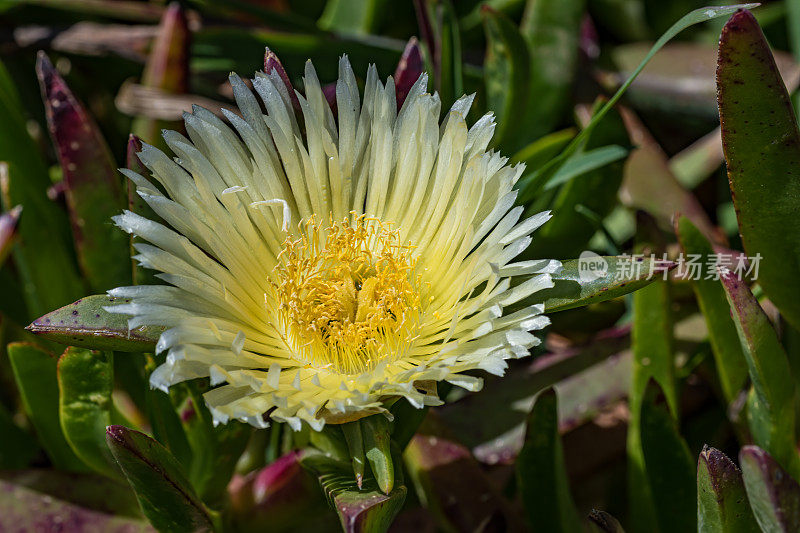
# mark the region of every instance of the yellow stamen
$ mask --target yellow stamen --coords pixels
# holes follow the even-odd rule
[[[331,221],[325,228],[313,218],[300,226],[301,237],[296,240],[286,239],[275,273],[275,286],[280,303],[279,310],[281,325],[292,348],[302,362],[321,367],[332,367],[342,373],[356,373],[372,368],[380,361],[401,355],[415,335],[420,313],[419,276],[414,276],[415,260],[412,256],[413,246],[399,244],[399,233],[378,220],[361,215],[338,223]]]

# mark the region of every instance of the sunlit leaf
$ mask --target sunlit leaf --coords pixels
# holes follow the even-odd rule
[[[718,98],[724,149],[731,189],[745,251],[751,257],[761,254],[758,283],[795,329],[800,327],[800,226],[795,222],[800,204],[800,133],[792,106],[768,45],[754,17],[746,10],[734,15],[725,26],[720,41],[719,64],[717,72]]]

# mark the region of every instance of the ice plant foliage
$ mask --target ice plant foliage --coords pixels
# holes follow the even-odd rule
[[[256,74],[252,85],[260,100],[236,74],[229,78],[242,116],[225,111],[229,124],[201,107],[184,116],[188,138],[171,130],[163,134],[176,159],[146,144],[139,156],[160,186],[131,171],[123,171],[164,223],[148,220],[129,211],[114,218],[117,226],[149,242],[136,245],[138,262],[157,271],[167,285],[115,288],[108,294],[132,299],[130,303],[109,307],[109,311],[130,315],[130,328],[151,324],[167,325],[156,347],[167,359],[150,376],[151,385],[163,389],[185,380],[208,376],[215,387],[204,396],[217,422],[235,418],[263,427],[270,418],[299,428],[303,420],[317,430],[326,422],[343,421],[381,410],[384,399],[400,396],[419,407],[441,403],[425,384],[442,380],[476,391],[482,380],[463,372],[478,369],[502,375],[508,358],[524,357],[539,341],[531,332],[548,324],[541,305],[521,305],[521,301],[537,291],[552,286],[551,274],[561,267],[555,260],[512,262],[531,242],[530,234],[551,216],[545,212],[521,221],[522,207],[514,207],[516,192],[511,189],[524,169],[487,148],[495,127],[490,113],[468,128],[465,118],[474,96],[459,98],[440,125],[440,97],[426,92],[427,76],[420,77],[398,111],[393,80],[381,84],[374,66],[367,71],[363,101],[347,57],[340,60],[334,117],[310,61],[304,73],[305,95],[297,94],[301,110],[296,116],[287,86],[276,71]]]

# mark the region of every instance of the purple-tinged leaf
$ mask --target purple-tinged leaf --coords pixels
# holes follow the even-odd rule
[[[49,495],[40,493],[25,487],[0,480],[0,531],[30,531],[35,532],[72,531],[120,533],[154,532],[153,528],[144,521],[99,512],[57,499]]]
[[[133,492],[125,481],[113,480],[95,473],[77,473],[51,469],[28,469],[0,472],[0,480],[33,490],[44,495],[102,513],[113,514],[142,519],[141,510]]]
[[[800,478],[800,459],[796,450],[794,397],[795,387],[786,353],[772,324],[745,282],[739,279],[735,273],[727,269],[719,268],[720,279],[725,290],[746,360],[753,389],[752,399],[748,404],[748,414],[753,441],[767,452],[795,477]]]
[[[0,265],[2,265],[10,252],[18,234],[18,228],[20,217],[22,213],[22,205],[15,207],[8,212],[0,215]]]
[[[50,132],[59,157],[66,187],[66,198],[80,265],[93,289],[99,291],[130,283],[129,262],[121,260],[128,255],[127,237],[109,222],[111,217],[119,213],[124,205],[119,173],[104,139],[96,125],[84,108],[77,100],[45,54],[40,51],[36,66]]]
[[[741,471],[725,454],[714,448],[704,446],[698,460],[697,470],[698,514],[698,531],[714,533],[757,531],[758,527],[748,503]]]
[[[756,446],[744,446],[741,450],[739,456],[745,486],[752,511],[758,523],[763,531],[787,533],[797,531],[797,527],[800,522],[800,486],[768,453]]]
[[[268,74],[275,70],[285,85],[294,109],[300,110],[300,104],[291,82],[286,71],[277,55],[266,46],[264,61],[264,72]]]
[[[155,40],[145,66],[141,81],[143,87],[158,89],[167,94],[183,94],[189,91],[189,67],[191,34],[185,12],[179,3],[174,2],[164,11]],[[180,129],[183,125],[179,122],[168,122],[138,116],[133,122],[132,131],[139,137],[147,142],[160,147],[166,146],[160,134],[161,129]]]
[[[457,442],[438,436],[417,434],[412,439],[403,454],[409,475],[413,481],[420,499],[434,516],[440,528],[446,531],[468,531],[476,524],[485,524],[487,530],[502,528],[501,524],[507,526],[509,530],[518,530],[511,525],[519,518],[512,516],[507,503],[495,489],[467,448]]]
[[[330,108],[334,115],[337,113],[337,108],[336,87],[337,83],[333,83],[327,84],[322,86],[322,91],[325,98]]]
[[[111,451],[135,492],[143,512],[154,527],[160,531],[188,532],[209,531],[214,529],[214,518],[195,493],[174,457],[160,444],[142,433],[120,426],[109,426],[106,431],[106,440]]]
[[[93,295],[82,298],[73,303],[58,309],[39,318],[26,327],[27,330],[43,338],[64,344],[94,349],[130,352],[152,352],[159,337],[165,328],[153,326],[143,326],[129,330],[127,316],[106,311],[103,307],[126,303],[128,300],[101,295]]]
[[[306,453],[301,460],[301,464],[316,475],[329,502],[338,514],[342,528],[345,533],[361,533],[384,532],[388,529],[395,517],[402,507],[405,500],[407,488],[398,481],[389,495],[382,493],[373,477],[365,480],[360,490],[356,484],[350,463],[336,460],[321,453]]]
[[[747,377],[747,366],[723,288],[717,281],[696,276],[690,281],[708,329],[708,334],[721,386],[725,401],[729,403],[734,400],[743,386]],[[682,248],[687,257],[701,257],[701,264],[713,260],[716,251],[706,238],[688,218],[681,216],[674,224]]]
[[[172,2],[166,9],[161,19],[158,34],[152,46],[150,56],[146,64],[142,79],[142,84],[148,86],[157,86],[167,91],[179,93],[187,92],[189,88],[189,59],[191,36],[185,11],[178,2]]]
[[[792,105],[768,44],[755,18],[747,10],[740,10],[732,16],[723,29],[720,40],[717,73],[717,93],[722,132],[722,142],[728,170],[728,176],[743,245],[748,257],[761,256],[758,284],[796,330],[800,325],[800,227],[797,223],[797,214],[800,209],[800,133]]]
[[[243,529],[279,531],[287,531],[296,530],[299,517],[328,514],[315,481],[300,464],[301,453],[294,451],[281,457],[266,467],[243,476],[235,476],[228,487],[233,520]]]
[[[394,77],[397,105],[397,109],[401,108],[407,96],[409,91],[414,84],[424,72],[424,64],[421,47],[416,37],[412,37],[407,43],[394,73]]]

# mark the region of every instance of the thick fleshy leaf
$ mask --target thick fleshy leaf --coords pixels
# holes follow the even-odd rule
[[[797,479],[800,478],[800,459],[797,454],[795,435],[795,405],[794,401],[795,387],[787,356],[771,323],[745,282],[728,270],[720,270],[720,277],[728,299],[734,320],[744,352],[753,388],[753,397],[748,407],[749,416],[753,418],[750,424],[754,442],[766,451]]]
[[[111,217],[119,213],[124,204],[120,177],[107,145],[97,126],[60,76],[44,53],[40,51],[36,66],[50,132],[60,160],[65,186],[66,196],[79,263],[93,290],[100,291],[127,284],[130,280],[129,262],[124,260],[129,254],[126,236],[108,222]]]
[[[578,41],[585,0],[566,0],[556,2],[530,1],[526,3],[526,9],[520,25],[521,34],[526,39],[529,52],[529,81],[528,92],[524,95],[526,104],[522,130],[517,146],[523,142],[538,138],[552,130],[567,111],[570,93],[569,87],[573,79],[578,59]]]
[[[143,434],[121,426],[108,426],[106,435],[108,446],[135,492],[144,514],[155,528],[161,531],[189,532],[208,531],[214,529],[212,516],[195,493],[174,457],[157,442]]]
[[[374,479],[365,479],[362,488],[358,488],[354,479],[351,465],[347,462],[335,460],[320,453],[307,453],[301,460],[301,464],[316,475],[331,506],[337,511],[344,533],[381,533],[386,531],[404,504],[407,488],[398,482],[389,495],[382,493]]]
[[[680,434],[674,417],[664,406],[656,405],[652,398],[646,398],[641,406],[640,423],[640,434],[643,462],[648,488],[637,485],[631,487],[632,491],[649,491],[652,495],[656,516],[660,531],[694,531],[697,527],[697,503],[695,466],[688,447]]]
[[[759,283],[771,300],[795,328],[800,328],[800,231],[796,218],[800,205],[800,133],[789,97],[767,43],[754,17],[748,11],[740,11],[731,18],[723,30],[720,42],[717,76],[718,97],[723,143],[731,189],[743,243],[748,256],[761,255]]]
[[[156,88],[166,93],[175,94],[187,93],[189,89],[189,51],[191,36],[185,12],[180,3],[174,2],[169,5],[162,16],[157,35],[154,41],[142,75],[141,85],[150,88]],[[160,134],[162,129],[182,129],[182,123],[162,121],[137,116],[132,125],[132,131],[141,139],[160,148],[166,146]]]
[[[384,494],[391,494],[394,484],[394,468],[391,451],[390,424],[386,417],[382,414],[377,414],[359,420],[362,430],[364,453],[379,487]]]
[[[515,136],[521,123],[512,117],[518,117],[525,107],[529,94],[530,60],[526,41],[515,23],[501,13],[485,6],[482,11],[487,44],[486,57],[484,63],[484,80],[486,91],[487,108],[495,113],[497,122],[493,143],[502,146],[510,139]],[[514,146],[518,148],[521,143],[515,138]]]
[[[14,81],[0,62],[0,116],[4,117],[3,126],[0,130],[0,172],[0,198],[3,210],[8,211],[18,205],[24,206],[25,214],[18,227],[19,239],[13,250],[13,258],[22,281],[21,286],[30,316],[38,316],[79,297],[85,289],[74,263],[68,219],[61,209],[47,198],[46,191],[52,183],[42,156],[26,128],[26,120]]]
[[[748,499],[754,515],[762,531],[790,533],[797,530],[797,526],[800,522],[800,486],[768,453],[756,446],[744,446],[740,452],[739,458]]]
[[[688,273],[690,277],[697,301],[709,331],[709,338],[725,400],[729,403],[734,400],[747,378],[747,365],[737,333],[735,325],[730,315],[730,310],[723,287],[715,280],[705,279],[705,274],[694,276]],[[714,257],[714,250],[709,242],[687,217],[681,216],[676,223],[676,232],[687,258],[697,257],[701,267]]]
[[[554,287],[537,292],[525,304],[544,303],[546,313],[561,311],[609,300],[638,290],[663,277],[665,273],[675,267],[676,263],[648,257],[614,256],[599,256],[591,254],[584,258],[562,262],[562,271],[553,275]]]
[[[33,345],[24,343],[12,343],[7,346],[9,359],[25,410],[35,430],[40,442],[53,462],[58,468],[75,471],[84,471],[86,468],[84,464],[72,451],[64,436],[59,420],[59,407],[56,357]]]
[[[407,43],[393,76],[395,87],[397,106],[400,110],[412,86],[424,72],[424,64],[421,47],[416,37],[412,37]]]
[[[361,488],[365,471],[366,461],[367,461],[364,448],[364,439],[362,429],[362,420],[355,421],[346,423],[341,425],[341,429],[345,437],[357,485]]]
[[[95,349],[128,352],[152,352],[159,337],[165,328],[152,326],[143,326],[133,329],[128,328],[126,315],[105,312],[104,307],[128,302],[124,299],[111,297],[104,295],[91,295],[47,314],[35,320],[25,329],[43,338],[68,345]]]
[[[698,459],[697,485],[698,497],[698,531],[713,533],[743,533],[759,530],[752,512],[748,503],[741,471],[727,456],[717,449],[705,446]]]
[[[275,70],[283,82],[288,92],[294,108],[298,110],[300,109],[300,104],[292,84],[286,71],[279,57],[267,46],[265,50],[263,71],[268,74]]]
[[[629,399],[630,420],[627,439],[628,469],[628,489],[633,529],[642,528],[658,522],[656,496],[650,482],[645,452],[643,411],[648,384],[654,379],[664,391],[670,411],[677,418],[677,397],[674,382],[674,372],[671,304],[668,283],[660,280],[634,293],[633,298],[634,313],[632,335],[633,360],[632,381]]]
[[[423,504],[434,517],[441,531],[469,531],[477,524],[484,524],[485,530],[516,530],[523,525],[515,523],[507,502],[503,499],[467,448],[455,441],[438,435],[416,434],[403,454],[408,473]]]
[[[0,472],[0,480],[20,486],[54,498],[98,512],[142,519],[142,514],[134,493],[124,480],[115,480],[93,473],[77,473],[51,469],[28,469]]]
[[[17,206],[6,213],[0,214],[0,265],[1,267],[10,252],[18,234],[18,227],[20,218],[22,211],[22,206]]]
[[[84,348],[69,347],[58,360],[59,416],[61,427],[68,443],[79,458],[97,472],[112,477],[119,477],[119,472],[106,444],[105,429],[111,422],[113,379],[113,353],[89,350]]]
[[[569,489],[559,431],[558,416],[558,402],[555,390],[551,388],[543,391],[539,394],[528,418],[525,442],[516,462],[517,481],[530,527],[534,530],[571,532],[581,530],[581,524]]]
[[[0,480],[0,531],[76,531],[122,533],[153,532],[153,528],[144,521],[99,512],[57,499],[49,495],[40,493],[25,487]]]

